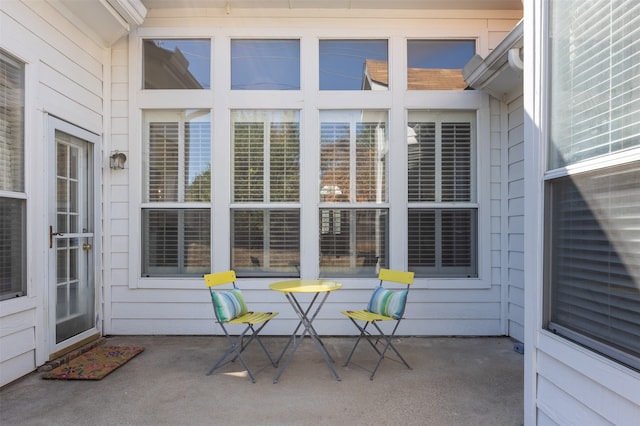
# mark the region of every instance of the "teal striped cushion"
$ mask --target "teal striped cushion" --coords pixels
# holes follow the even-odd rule
[[[408,290],[395,290],[397,291],[388,290],[381,286],[378,286],[373,293],[366,310],[370,312],[390,317],[397,319],[401,318],[404,312]]]
[[[212,295],[217,316],[219,321],[224,322],[231,320],[246,313],[247,311],[247,307],[243,297],[239,289],[235,289],[228,291],[222,291],[212,292]]]

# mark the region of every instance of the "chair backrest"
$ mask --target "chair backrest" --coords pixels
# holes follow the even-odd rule
[[[221,323],[229,321],[244,314],[248,311],[246,303],[241,291],[236,284],[236,275],[234,270],[214,273],[204,275],[204,281],[210,292],[214,310],[217,321]],[[226,284],[232,284],[234,288],[223,291],[214,289],[214,287],[220,286]]]
[[[233,283],[235,288],[236,274],[234,270],[230,270],[228,271],[220,272],[208,274],[204,275],[205,284],[209,288],[225,284]]]
[[[378,277],[380,281],[380,286],[384,281],[397,283],[401,284],[405,284],[408,286],[412,284],[414,279],[415,273],[413,272],[402,271],[386,269],[381,269]]]
[[[404,313],[409,287],[413,282],[414,276],[414,272],[409,272],[385,269],[381,269],[378,277],[380,282],[372,294],[366,309],[369,312],[397,319],[401,319]],[[387,289],[383,286],[383,282],[389,282],[407,285],[405,290],[391,290]]]

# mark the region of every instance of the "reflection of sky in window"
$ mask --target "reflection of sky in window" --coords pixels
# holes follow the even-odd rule
[[[361,90],[365,59],[388,61],[387,40],[321,40],[319,49],[320,73],[320,90]]]
[[[299,40],[232,40],[231,45],[231,89],[236,90],[300,90],[300,53]]]
[[[408,68],[462,69],[475,53],[475,40],[409,40],[407,45],[408,63]]]
[[[210,40],[204,39],[191,39],[187,40],[175,39],[159,39],[154,41],[158,47],[171,51],[179,50],[189,62],[188,70],[201,85],[205,90],[210,88],[210,62],[211,55]]]

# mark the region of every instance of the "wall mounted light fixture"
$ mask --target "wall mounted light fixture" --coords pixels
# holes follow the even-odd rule
[[[110,168],[113,169],[124,169],[124,165],[127,159],[126,155],[121,152],[115,151],[111,154],[110,159]]]

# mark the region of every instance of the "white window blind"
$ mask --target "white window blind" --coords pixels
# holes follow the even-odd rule
[[[24,65],[9,55],[0,50],[0,190],[5,192],[6,196],[0,197],[0,300],[21,296],[25,295],[26,273],[26,207],[24,177],[24,109],[25,69]]]
[[[299,276],[300,254],[300,215],[298,209],[285,210],[281,209],[233,209],[232,214],[232,264],[237,273],[243,276],[279,276],[292,277]]]
[[[640,146],[640,3],[633,0],[556,0],[550,4],[550,37],[549,171],[546,182],[545,257],[545,287],[546,327],[556,333],[629,366],[640,370],[640,214],[640,163],[631,156],[611,155],[626,150],[637,152]],[[590,159],[580,170],[566,166]]]
[[[0,190],[18,192],[24,192],[24,65],[0,51],[0,186]]]
[[[325,276],[372,276],[377,274],[378,268],[387,266],[388,211],[386,205],[388,198],[387,169],[387,111],[358,111],[322,111],[320,127],[320,196],[321,204],[319,220],[320,238],[320,275]]]
[[[549,167],[553,169],[640,145],[640,121],[636,112],[640,109],[640,2],[617,0],[590,0],[586,1],[553,1],[551,12],[551,106],[549,115],[551,123],[551,145],[549,155]]]
[[[477,277],[477,206],[475,202],[475,160],[474,151],[475,143],[474,114],[469,112],[410,111],[409,115],[408,132],[408,198],[409,202],[408,221],[408,250],[409,266],[418,274],[430,276],[453,277]],[[456,203],[456,208],[452,208],[452,203]]]
[[[550,328],[575,338],[575,334],[580,334],[593,341],[597,349],[608,354],[622,351],[631,357],[625,361],[640,368],[640,202],[640,163],[636,162],[601,172],[594,172],[554,180],[550,188],[551,193],[550,208],[554,213],[547,233],[551,242],[551,297]]]
[[[379,268],[387,265],[388,239],[388,209],[337,209],[321,208],[320,213],[320,227],[321,231],[320,240],[320,266],[322,276],[328,277],[349,275],[350,276],[368,276],[377,275]]]
[[[145,111],[144,180],[142,218],[142,275],[147,276],[166,276],[197,275],[211,271],[211,208],[203,208],[202,203],[211,201],[211,129],[209,112],[205,110],[168,110],[164,111]]]
[[[300,212],[298,203],[300,199],[300,128],[298,111],[284,110],[280,111],[240,110],[232,112],[232,144],[233,148],[232,199],[234,205],[231,212],[232,248],[232,266],[240,276],[299,276],[300,252]],[[251,208],[247,208],[247,204],[252,204]]]

